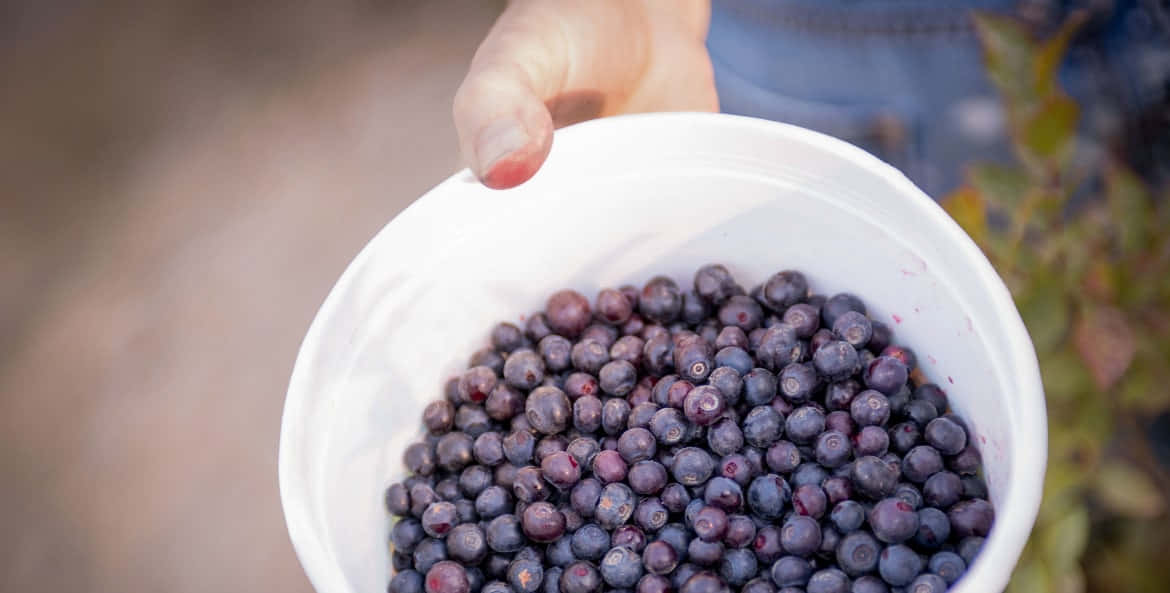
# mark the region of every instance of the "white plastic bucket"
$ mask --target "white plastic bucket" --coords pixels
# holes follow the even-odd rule
[[[530,183],[506,192],[484,189],[466,170],[443,182],[391,221],[351,263],[324,303],[305,338],[293,372],[283,416],[279,465],[280,493],[291,538],[309,579],[320,593],[384,592],[389,578],[388,519],[382,500],[385,486],[402,477],[401,450],[420,434],[420,413],[426,402],[441,396],[444,379],[464,368],[471,353],[485,344],[491,325],[540,310],[551,291],[568,286],[592,297],[600,287],[643,282],[654,274],[669,274],[686,286],[698,265],[725,262],[743,284],[752,286],[782,268],[803,270],[816,293],[853,291],[865,300],[872,316],[891,324],[897,342],[914,348],[927,375],[947,390],[954,409],[967,420],[982,451],[996,522],[981,555],[953,590],[963,593],[989,593],[1004,588],[1032,527],[1039,505],[1046,459],[1046,417],[1041,382],[1031,342],[1005,286],[970,238],[931,200],[900,173],[856,147],[809,130],[756,119],[710,114],[653,114],[602,119],[559,130],[548,162]]]

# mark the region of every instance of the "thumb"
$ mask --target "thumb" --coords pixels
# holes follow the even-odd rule
[[[494,189],[506,189],[520,184],[531,178],[547,157],[552,143],[554,123],[542,95],[537,89],[545,84],[532,78],[543,74],[517,64],[502,61],[503,54],[475,65],[457,92],[454,107],[454,119],[462,152],[476,176],[487,186]],[[527,51],[508,55],[524,56]]]

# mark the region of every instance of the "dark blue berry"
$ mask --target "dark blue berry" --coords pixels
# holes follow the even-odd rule
[[[533,466],[526,466],[518,469],[514,478],[512,487],[513,493],[518,501],[529,503],[547,499],[550,493],[548,484],[543,478],[540,468]]]
[[[928,570],[932,573],[941,577],[947,585],[951,585],[959,579],[966,570],[967,566],[965,561],[956,553],[947,551],[941,551],[932,555],[928,562]]]
[[[890,444],[890,450],[899,454],[905,454],[920,442],[921,433],[917,424],[912,421],[898,423],[889,429],[888,433]]]
[[[821,543],[821,528],[815,519],[801,515],[793,515],[787,519],[780,531],[780,543],[786,553],[797,556],[806,557],[817,551]]]
[[[479,405],[461,405],[456,412],[454,422],[456,429],[466,434],[472,438],[477,437],[490,429],[491,425],[491,421],[483,407]]]
[[[596,376],[604,365],[609,362],[609,355],[608,346],[596,340],[582,340],[573,345],[570,356],[573,368],[581,372]]]
[[[728,478],[721,476],[715,476],[708,481],[703,490],[703,502],[728,512],[739,510],[743,504],[743,493],[738,483]]]
[[[633,304],[621,291],[607,288],[600,291],[595,299],[594,308],[596,318],[601,321],[613,325],[619,325],[628,321],[633,312]]]
[[[401,517],[408,515],[410,511],[410,504],[409,491],[403,483],[395,483],[388,487],[384,496],[384,502],[388,512],[393,515]]]
[[[642,554],[642,558],[645,569],[651,574],[660,575],[665,575],[673,571],[678,564],[679,559],[679,555],[676,549],[672,545],[667,542],[661,541],[655,541],[647,545]]]
[[[458,391],[461,402],[478,403],[484,402],[498,383],[496,372],[488,366],[475,366],[465,371],[460,378],[458,386]]]
[[[918,515],[912,505],[898,498],[886,498],[877,503],[870,511],[868,515],[869,524],[875,536],[882,541],[888,543],[901,543],[911,538],[916,534],[919,524]]]
[[[835,323],[838,317],[850,311],[855,311],[865,315],[866,308],[862,300],[853,294],[847,293],[839,293],[827,299],[821,308],[821,315],[824,327],[832,327]]]
[[[806,593],[849,593],[850,583],[849,578],[842,571],[835,568],[826,568],[816,572],[812,575],[806,588]]]
[[[423,575],[414,570],[407,569],[399,571],[392,579],[389,585],[388,593],[424,593]]]
[[[929,477],[943,469],[943,461],[937,449],[928,445],[920,445],[911,449],[903,458],[901,468],[903,476],[912,482],[917,483],[925,482]]]
[[[700,382],[706,379],[714,367],[713,354],[710,344],[699,336],[689,336],[675,344],[672,354],[674,366],[681,378],[696,383]]]
[[[670,545],[675,551],[681,561],[685,557],[691,537],[689,530],[682,523],[671,523],[659,530],[656,541],[661,541]]]
[[[854,531],[841,539],[836,549],[836,555],[837,565],[849,576],[856,577],[873,571],[877,568],[881,546],[870,534],[864,531]]]
[[[667,485],[663,490],[660,496],[660,499],[666,509],[673,513],[681,513],[691,501],[691,496],[686,487],[676,482]]]
[[[777,593],[776,588],[769,578],[761,576],[752,579],[745,583],[740,590],[741,593]],[[765,574],[763,571],[761,574]]]
[[[805,363],[793,362],[784,367],[779,375],[778,382],[780,393],[789,401],[795,404],[800,404],[808,401],[819,384],[819,380],[815,369],[812,365]]]
[[[864,427],[853,436],[853,447],[855,455],[860,456],[879,456],[883,455],[888,451],[889,445],[889,435],[885,429],[880,426],[874,425]]]
[[[836,340],[825,343],[817,348],[812,357],[813,364],[817,372],[831,381],[843,380],[860,370],[860,362],[855,348],[848,342]]]
[[[502,464],[506,458],[503,448],[503,440],[499,433],[494,431],[483,433],[476,438],[473,444],[472,452],[476,462],[485,466],[493,467]]]
[[[785,432],[790,440],[798,444],[810,444],[825,428],[825,421],[824,414],[818,409],[812,406],[804,406],[795,409],[785,420]]]
[[[396,550],[405,553],[410,553],[414,551],[419,543],[426,539],[426,534],[422,527],[421,522],[416,519],[409,517],[400,519],[396,522],[391,530],[391,542]]]
[[[891,348],[890,344],[893,337],[893,331],[887,324],[875,320],[871,320],[872,326],[872,334],[870,339],[866,346],[869,351],[875,354],[893,355],[894,350],[891,349],[889,354],[885,351]],[[909,368],[914,366],[907,363]]]
[[[454,426],[455,412],[455,408],[451,403],[445,400],[437,400],[427,405],[424,409],[422,417],[423,423],[426,428],[431,434],[440,435],[449,431]]]
[[[788,441],[779,441],[768,448],[765,458],[768,468],[777,473],[789,473],[798,467],[801,462],[801,455],[796,445]]]
[[[764,448],[769,447],[779,439],[783,431],[783,424],[784,420],[779,413],[769,406],[758,406],[751,409],[742,422],[743,438],[747,443],[755,447]]]
[[[727,515],[722,509],[712,506],[704,506],[696,514],[693,520],[693,528],[697,536],[704,541],[709,542],[721,541],[726,533],[728,522]]]
[[[718,318],[721,325],[738,327],[746,332],[759,327],[763,321],[763,309],[753,298],[743,295],[737,295],[729,298],[718,310]]]
[[[565,568],[560,578],[560,589],[562,593],[598,593],[603,585],[603,580],[597,569],[587,562],[578,561]]]
[[[484,466],[478,465],[466,467],[460,475],[458,483],[461,493],[469,499],[473,499],[493,483],[494,475],[490,469]]]
[[[698,269],[694,277],[693,285],[695,293],[706,301],[716,304],[721,304],[732,296],[744,294],[744,290],[734,279],[726,267],[720,264],[708,264]]]
[[[924,383],[913,390],[913,398],[917,400],[923,400],[932,404],[936,410],[946,410],[948,407],[948,399],[945,391],[934,383]],[[908,362],[906,366],[912,366]]]
[[[640,552],[645,546],[647,542],[645,533],[638,526],[626,524],[615,528],[611,534],[610,547],[626,546],[632,549],[636,552]]]
[[[498,485],[493,485],[483,490],[475,499],[475,510],[480,517],[484,519],[492,519],[506,513],[508,509],[512,507],[513,503],[512,497],[508,490],[503,487]]]
[[[922,561],[918,554],[908,547],[900,544],[888,546],[880,553],[878,567],[879,573],[884,581],[888,584],[895,587],[902,587],[911,583],[922,570]]]
[[[589,323],[592,317],[588,300],[580,294],[571,290],[563,290],[555,293],[548,299],[544,314],[549,327],[556,333],[569,338],[574,338],[582,332]]]
[[[852,465],[850,476],[856,491],[871,499],[880,499],[893,493],[897,484],[898,474],[880,458],[872,456],[863,456],[854,461]]]
[[[723,542],[727,547],[734,548],[744,548],[753,542],[756,535],[756,527],[754,522],[748,517],[744,515],[734,514],[728,516],[728,525]]]
[[[741,376],[751,371],[754,366],[754,362],[751,356],[743,348],[736,346],[728,346],[721,349],[715,354],[714,363],[716,367],[729,367],[734,370]]]
[[[610,347],[610,355],[611,361],[627,361],[637,367],[641,364],[645,342],[640,337],[627,335],[620,338]]]
[[[523,412],[525,396],[516,390],[503,383],[494,388],[484,402],[484,409],[488,417],[499,422],[508,422]]]
[[[819,520],[825,514],[828,504],[827,497],[821,487],[814,484],[805,484],[797,487],[793,492],[792,497],[792,504],[795,514],[809,516]]]
[[[836,504],[830,514],[830,520],[839,532],[848,534],[861,528],[866,518],[865,508],[858,502],[851,500],[845,500]]]
[[[912,400],[903,408],[903,415],[915,424],[920,429],[924,427],[931,421],[938,417],[938,412],[932,403],[924,400]]]
[[[644,573],[640,556],[631,548],[624,546],[619,546],[611,549],[604,555],[599,567],[603,580],[612,587],[619,588],[629,588],[634,586]]]
[[[525,408],[525,417],[534,429],[545,434],[556,434],[562,432],[568,427],[572,414],[569,400],[563,391],[554,387],[542,386],[533,390],[527,398]]]
[[[947,513],[954,535],[960,538],[972,536],[986,537],[994,520],[994,510],[988,501],[980,499],[971,499],[962,501],[952,506]]]
[[[986,484],[982,478],[978,476],[964,476],[961,478],[962,490],[962,494],[964,498],[988,498],[988,492]]]
[[[415,548],[412,556],[415,569],[422,573],[426,573],[436,564],[447,559],[446,547],[443,541],[431,538],[426,538],[419,543]]]
[[[981,465],[981,456],[977,449],[972,445],[968,445],[960,453],[946,460],[947,467],[952,471],[961,475],[972,475],[978,472]]]
[[[850,405],[850,417],[860,426],[881,426],[885,424],[891,415],[889,400],[881,392],[871,389],[867,389],[854,397]]]
[[[895,489],[893,497],[904,501],[911,505],[916,510],[922,507],[923,503],[923,498],[921,493],[915,485],[907,483],[899,483]]]
[[[771,578],[777,587],[804,587],[808,582],[813,572],[813,564],[808,560],[802,557],[789,555],[781,557],[772,564],[770,571]]]
[[[605,486],[600,497],[594,513],[594,517],[598,524],[607,529],[613,529],[627,522],[632,515],[636,502],[636,497],[632,490],[624,484],[618,483],[612,483]]]
[[[740,587],[756,576],[758,569],[757,559],[752,551],[741,549],[731,549],[725,551],[720,568],[720,575],[725,582],[734,587]]]
[[[958,502],[963,493],[963,484],[958,475],[948,471],[940,471],[929,477],[924,484],[922,491],[924,503],[930,506],[942,509],[948,508]]]
[[[456,562],[445,560],[436,563],[427,570],[424,582],[425,593],[470,593],[470,583],[465,568]]]
[[[955,455],[959,453],[966,447],[967,441],[966,431],[956,423],[945,417],[940,417],[932,420],[925,426],[924,435],[926,442],[945,455]]]
[[[624,360],[614,360],[603,365],[599,372],[599,385],[606,394],[617,396],[624,396],[633,391],[638,379],[636,370],[633,364]]]
[[[851,593],[891,593],[886,583],[876,576],[870,575],[865,575],[854,580],[852,586]]]
[[[791,489],[787,481],[775,474],[768,474],[755,478],[749,485],[746,498],[748,507],[756,514],[762,517],[772,519],[778,518],[782,515],[785,505],[791,497]]]
[[[720,461],[718,468],[718,474],[725,478],[730,479],[741,486],[746,486],[755,475],[754,469],[745,456],[741,454],[735,453],[723,457]]]
[[[850,439],[844,434],[836,430],[826,430],[817,437],[814,449],[817,462],[828,468],[837,468],[847,463],[851,456],[852,450]]]
[[[488,555],[488,548],[484,532],[479,526],[473,523],[465,523],[456,526],[450,532],[446,540],[447,552],[449,557],[463,564],[478,564]]]
[[[687,556],[690,561],[701,566],[715,566],[719,563],[725,552],[725,548],[721,542],[706,542],[697,537],[689,541]]]
[[[569,374],[565,377],[564,384],[564,391],[572,402],[584,396],[595,396],[600,397],[602,394],[600,386],[597,379],[591,374],[577,371]]]
[[[753,406],[769,404],[777,395],[777,383],[776,376],[769,370],[762,368],[755,368],[743,375],[743,393],[745,402]]]
[[[826,387],[825,394],[825,405],[827,409],[832,411],[841,410],[849,410],[851,402],[856,395],[862,391],[861,384],[856,380],[852,378],[833,382]]]
[[[792,472],[791,479],[791,483],[793,487],[797,487],[808,484],[818,485],[824,482],[830,476],[826,469],[817,463],[811,461],[803,463]],[[811,451],[806,453],[812,454]]]
[[[642,362],[644,369],[651,374],[660,375],[667,373],[673,366],[673,344],[668,334],[656,334],[650,337],[646,337],[643,349]]]
[[[947,583],[943,578],[936,574],[924,573],[915,578],[908,588],[909,592],[914,593],[945,593],[948,587]]]
[[[867,388],[876,390],[888,396],[897,392],[905,385],[908,375],[907,367],[898,359],[886,356],[879,356],[867,364],[863,373],[863,380]]]
[[[642,499],[635,508],[633,519],[634,523],[646,533],[653,533],[658,531],[665,526],[669,518],[669,512],[658,498],[650,497]]]
[[[778,370],[799,359],[798,341],[794,330],[787,325],[781,324],[767,328],[760,337],[760,342],[755,350],[757,358],[762,366],[770,370]]]
[[[626,400],[618,398],[610,398],[604,402],[602,409],[601,424],[602,430],[609,435],[619,435],[627,429],[627,425],[631,410],[631,406]]]
[[[860,349],[866,346],[871,339],[873,331],[872,324],[865,314],[857,311],[847,311],[837,317],[832,325],[833,336],[838,340],[844,341],[856,349]]]
[[[618,443],[618,452],[626,462],[633,463],[653,458],[657,450],[656,439],[650,431],[644,428],[632,428],[621,434]]]
[[[726,408],[726,398],[717,388],[707,385],[703,385],[694,388],[687,395],[684,401],[683,411],[686,418],[693,423],[702,426],[707,426],[713,423],[721,417]]]
[[[485,530],[485,534],[488,545],[492,550],[502,553],[514,552],[519,550],[525,545],[525,538],[521,528],[520,522],[513,514],[505,514],[492,519],[488,524]]]
[[[656,411],[651,418],[648,428],[661,446],[672,446],[681,443],[689,432],[684,416],[680,410],[668,407],[664,407]]]
[[[611,483],[624,481],[626,477],[628,469],[628,465],[619,453],[613,450],[603,450],[594,456],[591,469],[595,477],[605,483]]]
[[[527,558],[517,555],[510,565],[507,571],[507,581],[515,593],[534,593],[542,588],[544,576],[544,570],[542,564],[536,559]]]
[[[402,459],[407,470],[414,474],[425,476],[429,475],[434,472],[437,461],[434,449],[427,443],[420,442],[409,445],[404,451]],[[444,436],[455,436],[452,432]]]
[[[949,520],[944,512],[936,508],[929,507],[918,510],[919,526],[914,538],[915,543],[922,549],[931,550],[937,549],[947,541],[951,530]]]
[[[776,311],[782,311],[791,306],[806,299],[808,295],[809,286],[807,280],[803,274],[797,271],[785,270],[775,274],[767,280],[763,287],[763,298],[770,308]]]
[[[682,296],[679,287],[672,279],[662,276],[658,276],[651,279],[643,288],[639,296],[638,308],[641,315],[653,321],[664,324],[672,322],[677,318],[681,311],[682,303]]]
[[[455,506],[452,502],[441,501],[433,503],[427,507],[422,516],[421,521],[423,529],[430,537],[439,538],[445,537],[454,526],[457,518]]]
[[[821,484],[827,496],[829,507],[833,506],[842,501],[851,499],[853,495],[853,490],[852,483],[848,477],[851,470],[849,463],[836,469],[833,476],[825,479]]]
[[[770,565],[783,555],[784,551],[781,545],[781,535],[780,528],[771,524],[767,524],[758,527],[757,534],[752,546],[755,553],[760,564]]]
[[[656,494],[664,488],[668,480],[668,473],[661,463],[650,460],[645,460],[634,463],[629,469],[627,475],[627,481],[634,492],[643,496]]]

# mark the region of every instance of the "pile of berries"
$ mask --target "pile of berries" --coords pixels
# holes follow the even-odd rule
[[[721,264],[702,266],[688,291],[667,277],[654,277],[642,288],[601,289],[593,303],[571,290],[556,292],[524,327],[500,322],[491,332],[491,346],[473,354],[468,371],[448,382],[445,398],[427,405],[422,418],[427,436],[406,449],[402,458],[411,476],[387,489],[384,502],[393,516],[391,593],[891,593],[941,593],[959,579],[978,552],[995,518],[980,472],[981,460],[962,419],[948,412],[947,395],[936,384],[914,381],[914,351],[892,343],[891,328],[867,317],[865,304],[855,295],[813,296],[802,273],[782,270],[748,294]]]

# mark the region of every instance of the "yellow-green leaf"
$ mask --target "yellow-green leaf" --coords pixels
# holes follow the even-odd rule
[[[1028,559],[1020,563],[1014,571],[1006,593],[1051,593],[1052,589],[1047,572],[1042,562],[1038,559]]]
[[[1049,566],[1056,572],[1062,572],[1075,566],[1084,551],[1088,541],[1089,527],[1089,519],[1088,512],[1084,505],[1079,505],[1062,517],[1053,522],[1042,535],[1045,551]]]
[[[1032,55],[1036,46],[1022,24],[1013,18],[978,12],[974,17],[976,29],[982,43],[986,65],[990,79],[1009,101],[1018,103],[1017,107],[1024,107],[1037,101],[1033,84]]]
[[[1059,277],[1045,266],[1037,266],[1030,270],[1028,288],[1018,299],[1017,306],[1031,336],[1037,352],[1042,355],[1052,351],[1063,342],[1068,334],[1071,319],[1070,308]]]
[[[1165,511],[1165,502],[1159,490],[1143,471],[1123,461],[1112,461],[1103,464],[1096,477],[1094,489],[1100,502],[1115,513],[1137,519],[1150,519],[1158,516]]]
[[[990,203],[1010,211],[1015,209],[1029,189],[1030,181],[1026,172],[1018,167],[987,163],[973,165],[968,168],[967,175],[969,182],[978,193],[986,198]]]
[[[966,232],[978,243],[982,245],[987,235],[987,223],[986,206],[983,198],[977,190],[967,186],[960,188],[942,200],[942,204],[947,211]]]
[[[1063,169],[1063,161],[1070,155],[1079,115],[1079,108],[1074,101],[1064,95],[1053,95],[1041,103],[1025,123],[1022,138],[1025,147],[1034,155],[1049,162],[1053,166]]]
[[[1058,32],[1041,44],[1035,56],[1034,67],[1034,77],[1038,92],[1042,97],[1056,91],[1056,73],[1066,53],[1069,43],[1087,19],[1087,13],[1083,10],[1074,10],[1068,16]]]
[[[1149,226],[1153,220],[1152,201],[1149,193],[1142,181],[1129,169],[1118,164],[1112,164],[1106,171],[1107,196],[1113,220],[1115,224],[1123,253],[1128,255],[1143,249],[1147,244]]]
[[[1078,355],[1069,348],[1061,348],[1042,357],[1041,362],[1042,377],[1047,397],[1054,402],[1069,402],[1089,388],[1092,380],[1085,366]]]

